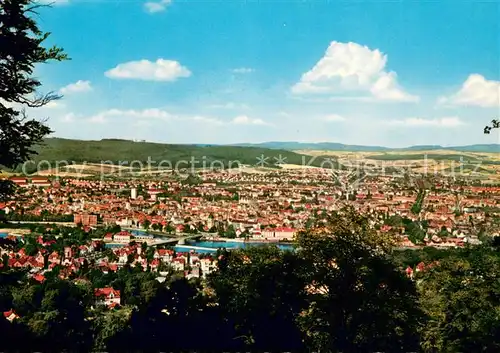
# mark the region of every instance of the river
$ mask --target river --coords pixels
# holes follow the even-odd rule
[[[242,248],[246,248],[254,246],[275,245],[282,250],[293,250],[294,246],[291,244],[271,243],[267,242],[253,242],[219,241],[189,241],[184,245],[177,245],[173,248],[177,251],[182,252],[191,251],[190,246],[205,248],[204,250],[198,250],[195,252],[203,252],[207,253],[216,252],[220,248],[233,249]]]
[[[252,242],[230,241],[189,241],[182,245],[178,245],[174,246],[174,250],[178,252],[189,252],[193,250],[198,253],[213,253],[217,251],[217,249],[222,248],[231,249],[246,248],[254,246],[275,245],[282,250],[293,250],[295,245],[289,244],[278,243],[260,242]],[[123,247],[126,244],[118,244],[114,243],[112,244],[106,244],[106,247],[111,248]]]

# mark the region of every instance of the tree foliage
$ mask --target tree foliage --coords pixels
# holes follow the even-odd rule
[[[54,100],[60,97],[53,93],[41,94],[38,90],[42,84],[33,74],[36,65],[54,61],[59,61],[67,59],[61,48],[55,47],[45,48],[44,43],[50,34],[40,30],[34,18],[37,9],[41,6],[30,0],[5,0],[0,3],[0,165],[11,168],[25,161],[32,154],[36,152],[33,147],[42,141],[43,137],[51,132],[50,128],[45,125],[43,121],[28,118],[25,107],[36,108],[41,107]],[[4,197],[10,193],[11,189],[3,181],[0,191],[0,196]]]
[[[265,247],[234,251],[223,251],[220,255],[219,270],[209,279],[209,284],[214,291],[226,327],[234,328],[232,335],[238,348],[250,347],[259,350],[296,350],[303,349],[300,330],[296,323],[299,313],[306,307],[305,285],[300,272],[304,265],[301,258],[290,252],[284,252],[275,247]]]
[[[418,338],[417,331],[423,317],[422,311],[414,304],[418,301],[415,285],[399,271],[387,257],[391,250],[392,240],[373,231],[367,218],[361,216],[350,208],[340,213],[328,217],[326,230],[300,233],[298,237],[299,254],[304,262],[303,275],[309,290],[308,307],[301,313],[299,323],[309,347],[315,351],[354,352],[385,351],[412,351],[418,347]]]
[[[489,125],[485,126],[484,131],[485,134],[490,134],[493,129],[497,129],[500,128],[500,119],[494,119],[491,121],[491,125]]]
[[[441,260],[437,266],[423,274],[420,279],[419,289],[422,306],[429,318],[428,322],[421,332],[423,351],[428,352],[494,352],[500,350],[500,260],[496,251],[488,248],[469,248],[457,252]]]
[[[45,274],[46,281],[39,283],[29,273],[6,267],[0,268],[0,311],[15,310],[21,318],[11,323],[0,318],[0,328],[11,337],[23,337],[15,347],[10,340],[0,340],[0,350],[36,350],[103,351],[155,351],[178,350],[251,351],[388,352],[414,351],[433,352],[498,351],[500,343],[500,289],[499,285],[500,257],[494,245],[455,249],[393,250],[389,239],[373,231],[369,219],[348,209],[323,216],[320,225],[298,234],[296,251],[283,251],[274,246],[258,247],[227,251],[222,250],[217,254],[218,269],[205,280],[188,280],[181,275],[167,275],[166,281],[158,281],[159,274],[128,265],[115,272],[104,273],[98,269],[82,266],[75,278],[59,280],[60,265]],[[121,291],[121,307],[111,309],[94,305],[93,288],[112,287]],[[412,280],[402,271],[408,266],[415,268],[423,264]]]

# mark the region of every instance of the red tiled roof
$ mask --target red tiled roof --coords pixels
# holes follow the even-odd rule
[[[33,279],[37,281],[38,282],[43,283],[45,281],[45,277],[41,274],[38,274],[34,276],[33,275]]]
[[[14,315],[16,319],[17,318],[20,317],[15,313],[13,309],[10,310],[2,313],[7,320],[10,316]]]
[[[113,294],[116,297],[120,297],[120,291],[115,289],[111,287],[107,287],[103,288],[96,288],[94,292],[95,296],[105,296],[107,297],[111,295],[109,294]]]
[[[295,232],[296,230],[292,228],[286,227],[278,227],[273,230],[276,232]]]

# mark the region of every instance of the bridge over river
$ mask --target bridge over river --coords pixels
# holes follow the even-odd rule
[[[200,240],[203,235],[199,234],[189,234],[189,235],[172,238],[163,237],[161,238],[154,238],[153,241],[146,241],[150,247],[151,246],[169,245],[172,246],[179,245],[186,248],[192,248],[196,251],[195,247],[189,245],[185,245],[186,241],[193,240]],[[107,246],[112,247],[117,247],[126,246],[128,243],[109,242]],[[141,243],[141,240],[137,238],[137,242]],[[95,240],[101,240],[100,238]],[[205,248],[200,250],[206,250]]]
[[[164,245],[182,245],[186,244],[186,241],[193,240],[200,240],[203,236],[199,234],[196,235],[191,235],[173,238],[164,239],[160,238],[155,238],[155,242],[150,244],[153,246]]]

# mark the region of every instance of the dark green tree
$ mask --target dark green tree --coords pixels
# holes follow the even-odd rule
[[[486,134],[490,134],[493,129],[495,129],[500,128],[500,119],[494,119],[491,121],[491,125],[487,125],[484,129],[484,133]]]
[[[231,343],[241,348],[249,348],[253,350],[298,350],[303,349],[302,336],[296,324],[296,319],[306,304],[305,297],[305,286],[303,280],[299,275],[300,269],[304,267],[301,259],[291,252],[284,252],[273,246],[267,247],[255,247],[244,250],[222,251],[218,267],[218,271],[209,277],[210,286],[214,289],[222,317],[225,321],[223,326],[233,328]],[[222,348],[236,348],[227,346]]]
[[[40,30],[34,18],[37,10],[41,5],[37,5],[35,1],[29,0],[5,0],[0,3],[0,135],[0,165],[12,168],[26,161],[30,155],[36,153],[34,147],[47,135],[52,131],[42,121],[28,118],[25,107],[34,108],[41,107],[60,97],[54,93],[42,94],[38,92],[41,82],[32,74],[36,65],[46,63],[54,60],[59,61],[68,59],[61,48],[56,47],[46,48],[43,44],[50,35]],[[13,185],[7,181],[2,181],[0,185],[0,198],[7,198],[13,191]]]
[[[423,352],[495,352],[500,350],[500,258],[495,250],[485,247],[476,247],[456,250],[433,267],[428,269],[419,275],[419,285],[420,299],[423,309],[429,317],[428,323],[423,327],[421,335]]]
[[[224,236],[228,238],[235,238],[236,236],[236,232],[233,224],[231,224],[226,228],[228,229],[224,232]]]
[[[146,219],[146,221],[145,219],[142,225],[143,229],[148,230],[151,224],[151,222],[150,221]]]
[[[392,241],[388,236],[379,234],[370,227],[368,219],[351,209],[347,209],[327,217],[328,224],[327,229],[306,231],[298,235],[299,256],[303,258],[303,274],[309,293],[308,306],[299,317],[298,323],[304,333],[308,347],[314,351],[353,352],[366,352],[383,351],[387,352],[406,351],[417,351],[419,342],[417,331],[423,316],[417,305],[418,299],[415,285],[388,260]]]
[[[27,326],[33,337],[31,350],[35,347],[45,351],[50,349],[75,351],[88,350],[92,345],[90,327],[86,318],[86,311],[93,297],[90,287],[77,286],[68,281],[63,281],[56,278],[47,281],[42,284],[28,284],[15,290],[13,294],[13,301],[14,307],[21,317],[21,322]]]

